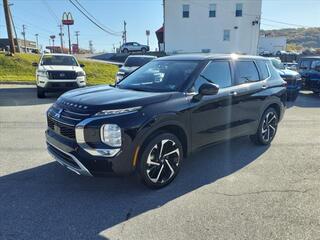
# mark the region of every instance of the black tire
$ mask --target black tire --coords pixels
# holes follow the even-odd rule
[[[299,91],[294,91],[296,92],[292,92],[288,93],[287,100],[293,102],[296,100],[299,94]]]
[[[45,98],[45,92],[42,88],[38,87],[37,88],[37,97],[40,98]]]
[[[273,108],[268,108],[264,113],[260,121],[258,129],[256,133],[256,134],[250,136],[251,139],[255,144],[260,145],[270,145],[273,140],[276,134],[278,125],[279,117],[277,111]]]
[[[147,49],[146,48],[142,48],[141,51],[144,55],[147,51]]]
[[[182,145],[179,139],[174,135],[170,133],[162,133],[160,132],[147,140],[145,146],[142,147],[142,151],[140,155],[140,159],[138,165],[138,172],[140,177],[144,184],[153,189],[158,189],[166,186],[172,182],[177,175],[180,169],[181,164],[183,159],[183,150]],[[165,155],[169,153],[172,154]]]
[[[320,93],[320,91],[313,91],[314,94],[319,95]]]
[[[129,51],[126,47],[125,50],[124,48],[122,52],[126,54],[130,53],[129,52]]]

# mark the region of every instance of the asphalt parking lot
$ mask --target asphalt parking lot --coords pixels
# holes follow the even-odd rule
[[[237,139],[198,152],[186,160],[178,178],[169,187],[153,192],[140,184],[134,176],[128,177],[90,178],[78,176],[64,169],[50,158],[46,151],[44,132],[46,128],[45,112],[56,97],[38,100],[34,86],[14,85],[0,85],[0,239],[190,239],[320,239],[320,97],[307,92],[302,93],[294,104],[290,104],[274,141],[270,147],[256,147],[246,138]]]

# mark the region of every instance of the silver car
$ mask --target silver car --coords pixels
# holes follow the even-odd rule
[[[149,51],[150,51],[150,50],[149,46],[145,45],[142,45],[136,42],[128,42],[124,44],[123,44],[120,49],[120,52],[125,53],[136,52],[140,52],[145,53]]]

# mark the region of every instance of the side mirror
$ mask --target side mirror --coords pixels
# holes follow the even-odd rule
[[[194,96],[194,99],[199,101],[203,96],[210,95],[216,95],[219,91],[219,86],[215,84],[211,83],[204,83],[204,84],[200,86],[199,91],[199,93],[198,94]]]
[[[85,67],[85,64],[80,64],[81,69],[82,68]]]
[[[219,90],[219,86],[215,84],[211,83],[206,83],[202,85],[201,86],[199,89],[199,94],[203,96],[208,95],[215,95],[217,94]]]
[[[124,64],[117,64],[117,65],[120,69],[123,65]]]
[[[33,62],[32,65],[34,67],[38,67],[38,63],[37,62]]]

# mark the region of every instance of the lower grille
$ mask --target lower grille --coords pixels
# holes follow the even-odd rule
[[[60,151],[57,149],[49,145],[48,147],[51,152],[55,155],[62,159],[67,163],[71,165],[71,166],[75,168],[79,168],[79,167],[75,161],[69,156],[61,151]]]
[[[77,88],[78,86],[79,85],[75,82],[60,83],[58,82],[53,83],[49,82],[48,84],[47,82],[46,88]]]
[[[71,139],[75,139],[75,127],[73,126],[66,125],[57,121],[53,119],[49,116],[47,118],[48,126],[49,128],[60,135]]]

